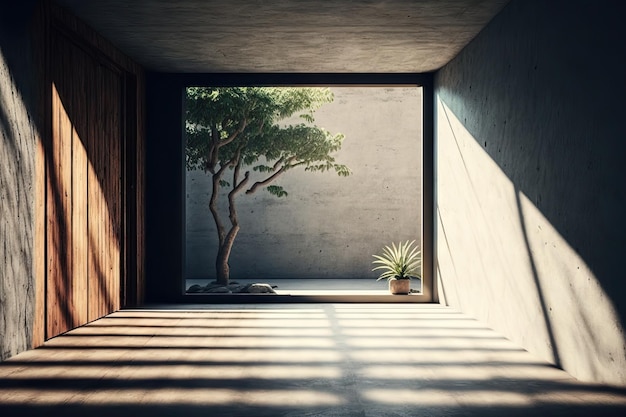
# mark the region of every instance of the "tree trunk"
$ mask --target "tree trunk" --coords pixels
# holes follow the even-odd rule
[[[221,283],[225,282],[227,285],[229,277],[228,256],[224,257],[222,254],[226,236],[223,224],[220,219],[217,204],[219,188],[219,182],[221,178],[221,171],[212,176],[212,191],[209,204],[209,208],[215,223],[218,237],[218,254],[216,258],[216,267],[217,281]]]
[[[219,285],[228,285],[229,281],[229,266],[228,262],[232,248],[240,227],[236,223],[229,231],[223,243],[219,247],[216,259],[216,272],[217,276],[216,280]]]
[[[232,227],[224,237],[223,228],[220,237],[220,242],[218,252],[216,259],[216,266],[217,282],[222,285],[228,285],[229,281],[229,266],[228,262],[235,239],[240,229],[235,202],[235,196],[241,191],[248,181],[249,176],[249,172],[246,172],[245,177],[242,181],[238,183],[239,173],[241,160],[239,159],[240,149],[233,160],[237,161],[233,175],[233,188],[228,194],[229,219]]]
[[[216,225],[219,243],[218,252],[216,258],[216,282],[221,285],[228,285],[230,277],[230,270],[228,262],[235,239],[240,229],[235,203],[235,197],[245,186],[249,178],[249,172],[246,172],[243,180],[239,183],[239,177],[241,166],[241,159],[240,157],[243,146],[240,146],[235,155],[227,164],[222,164],[219,170],[212,177],[212,192],[209,204],[209,207]],[[229,219],[231,224],[230,230],[225,234],[225,228],[220,218],[217,206],[217,202],[221,179],[225,169],[234,164],[233,177],[233,188],[228,194]],[[241,131],[245,126],[245,118],[240,127]]]

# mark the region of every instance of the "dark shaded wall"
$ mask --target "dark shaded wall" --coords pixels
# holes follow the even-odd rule
[[[150,73],[146,76],[146,116],[147,120],[146,167],[146,298],[147,302],[174,302],[182,296],[184,211],[182,121],[182,85],[175,75]]]
[[[0,361],[32,347],[32,331],[34,320],[35,289],[33,267],[34,199],[34,157],[37,140],[37,129],[32,105],[34,72],[30,31],[30,23],[35,1],[18,2],[0,2]]]
[[[565,369],[579,379],[626,385],[626,286],[622,259],[626,250],[626,144],[623,119],[626,93],[626,38],[619,1],[540,1],[514,0],[452,61],[435,75],[436,129],[436,266],[440,300],[486,322],[531,352]]]

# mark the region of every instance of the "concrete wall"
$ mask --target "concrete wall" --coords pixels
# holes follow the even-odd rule
[[[440,300],[484,321],[536,355],[559,366],[579,379],[626,385],[626,347],[624,327],[626,316],[626,283],[622,259],[626,250],[626,192],[624,114],[626,60],[625,35],[616,1],[541,1],[513,0],[460,55],[436,74],[436,266]]]
[[[416,87],[332,87],[336,99],[316,112],[316,124],[332,132],[340,132],[346,135],[343,147],[336,157],[338,162],[348,165],[354,173],[348,177],[339,177],[334,173],[311,173],[297,168],[276,181],[290,193],[286,198],[277,198],[261,189],[251,196],[241,195],[236,202],[242,227],[234,246],[230,261],[232,278],[376,278],[377,274],[371,271],[372,254],[380,252],[382,246],[394,241],[420,239],[421,205],[421,112],[422,90]],[[201,171],[191,171],[186,176],[186,277],[191,278],[215,278],[216,231],[208,208],[210,177]]]
[[[33,209],[34,200],[33,187],[34,153],[36,141],[36,128],[33,121],[35,116],[31,111],[30,100],[33,74],[29,25],[33,2],[0,3],[0,361],[31,347],[34,316],[33,239],[34,214]]]

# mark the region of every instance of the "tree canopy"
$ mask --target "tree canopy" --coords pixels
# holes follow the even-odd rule
[[[227,168],[239,168],[252,165],[253,171],[270,174],[263,180],[253,183],[245,192],[250,193],[263,185],[271,193],[278,196],[286,196],[286,191],[280,186],[266,186],[272,181],[287,170],[302,165],[306,171],[335,170],[339,175],[346,176],[351,172],[345,165],[337,164],[332,153],[340,149],[344,136],[339,133],[334,135],[322,128],[312,125],[314,121],[314,111],[323,104],[332,102],[333,96],[329,89],[276,87],[192,87],[187,89],[187,117],[186,121],[187,143],[186,163],[188,169],[202,169],[214,175]],[[221,185],[237,187],[243,181],[247,181],[248,173],[241,178],[237,177],[230,181],[221,180]],[[282,125],[278,123],[297,114],[303,122],[296,125]]]

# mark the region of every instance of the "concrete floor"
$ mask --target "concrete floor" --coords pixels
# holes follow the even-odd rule
[[[0,416],[295,416],[471,416],[526,415],[549,416],[626,415],[626,389],[578,382],[566,373],[541,361],[475,320],[446,307],[430,304],[253,304],[221,306],[182,306],[120,311],[47,342],[42,348],[26,352],[0,363]]]

